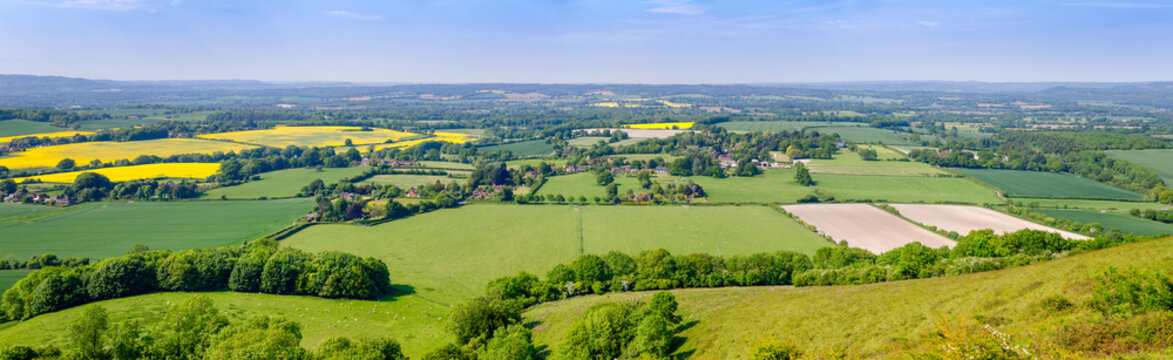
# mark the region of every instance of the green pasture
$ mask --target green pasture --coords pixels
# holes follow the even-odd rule
[[[731,131],[750,132],[768,132],[799,131],[807,128],[820,127],[857,127],[866,125],[861,123],[839,122],[792,121],[733,121],[716,124]]]
[[[1016,202],[1021,202],[1024,206],[1028,206],[1033,203],[1037,203],[1040,208],[1069,209],[1107,210],[1114,211],[1126,211],[1132,209],[1147,210],[1168,207],[1169,205],[1152,202],[1138,202],[1099,200],[1070,199],[1023,198],[1025,199],[1015,199]]]
[[[224,196],[230,199],[254,199],[262,197],[274,198],[291,197],[296,196],[299,191],[316,179],[320,179],[327,184],[334,183],[343,178],[355,176],[369,169],[365,167],[349,167],[347,168],[324,168],[320,171],[313,169],[299,168],[274,171],[260,174],[261,179],[248,182],[238,185],[217,188],[204,192],[200,197],[208,199],[218,199]]]
[[[377,175],[363,182],[366,183],[373,183],[387,185],[394,185],[401,188],[410,188],[422,185],[430,185],[439,182],[443,184],[448,184],[452,182],[457,182],[462,183],[466,181],[462,179],[451,178],[447,176],[421,175],[414,175],[394,174],[392,175]]]
[[[526,165],[536,168],[540,165],[540,163],[544,162],[551,166],[565,166],[567,160],[559,159],[523,159],[521,160],[515,160],[507,161],[506,163],[508,167],[520,167]]]
[[[1173,186],[1173,149],[1155,149],[1151,150],[1118,150],[1106,151],[1107,154],[1114,159],[1127,161],[1150,169],[1157,173],[1162,179],[1167,186]]]
[[[864,161],[857,152],[843,151],[834,155],[832,159],[812,159],[808,165],[813,174],[867,175],[906,176],[931,176],[946,173],[926,163],[907,161],[887,161],[887,159],[905,159],[904,155],[896,151],[879,146],[864,146],[876,150],[878,160],[870,161]]]
[[[1143,200],[1144,196],[1125,190],[1120,189],[1088,179],[1072,175],[1046,172],[992,169],[966,169],[958,168],[952,170],[975,178],[1002,190],[1006,196],[1016,197],[1068,198],[1122,200]]]
[[[942,202],[976,204],[995,203],[1002,202],[993,191],[966,178],[891,176],[848,175],[820,174],[813,177],[816,182],[816,187],[829,193],[839,200],[870,200],[880,202],[923,203],[938,203]]]
[[[891,130],[867,127],[817,127],[808,129],[807,132],[814,131],[825,134],[837,133],[844,142],[874,144],[880,143],[885,144],[909,144],[909,141],[901,137],[895,132]]]
[[[309,211],[313,202],[311,198],[261,201],[218,201],[124,202],[108,202],[88,203],[33,220],[0,223],[0,257],[12,255],[22,259],[49,252],[54,253],[60,257],[87,257],[95,259],[124,254],[136,244],[144,244],[153,249],[184,249],[237,244],[263,236],[286,227]]]
[[[1135,217],[1127,214],[1113,213],[1108,213],[1093,211],[1041,209],[1033,211],[1055,218],[1061,218],[1084,224],[1097,223],[1103,225],[1106,230],[1117,229],[1125,233],[1132,233],[1146,235],[1173,234],[1173,225],[1157,222]]]
[[[70,131],[66,128],[53,127],[48,122],[39,122],[17,119],[10,120],[0,120],[0,137],[5,137],[25,135],[41,133],[48,133],[64,131]]]
[[[378,257],[387,263],[394,283],[410,285],[421,296],[447,303],[456,303],[483,293],[484,285],[496,278],[522,271],[543,275],[555,265],[571,261],[581,253],[601,253],[618,250],[630,253],[661,248],[677,253],[747,254],[766,251],[789,250],[811,254],[815,249],[828,243],[793,220],[766,206],[719,207],[705,206],[597,206],[513,205],[483,204],[433,212],[374,226],[324,225],[310,227],[282,241],[283,245],[314,251],[334,250]]]
[[[420,161],[418,162],[422,167],[434,169],[449,170],[473,170],[476,168],[471,164],[461,163],[457,162],[441,161]]]
[[[519,156],[535,156],[548,154],[553,151],[553,147],[546,143],[544,139],[540,139],[499,145],[491,145],[478,148],[478,153],[486,154],[502,150],[508,150],[513,154]]]

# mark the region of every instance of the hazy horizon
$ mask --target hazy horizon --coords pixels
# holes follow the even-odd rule
[[[269,82],[330,82],[427,84],[514,83],[577,84],[780,84],[907,81],[1048,82],[1144,82],[1173,80],[1173,43],[1164,38],[1173,31],[1173,4],[1151,1],[989,1],[974,4],[932,1],[752,1],[733,3],[699,0],[616,1],[612,0],[506,1],[458,0],[411,1],[251,2],[172,0],[0,0],[0,73],[60,76],[129,81],[204,80],[257,80]]]

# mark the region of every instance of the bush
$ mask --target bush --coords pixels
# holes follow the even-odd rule
[[[1098,277],[1099,283],[1094,291],[1090,306],[1106,314],[1137,314],[1152,311],[1173,310],[1173,281],[1163,274],[1143,272],[1133,269],[1123,272],[1110,267],[1105,273]]]

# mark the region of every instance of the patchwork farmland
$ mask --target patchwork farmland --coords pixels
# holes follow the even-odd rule
[[[346,126],[279,126],[271,129],[241,131],[200,135],[204,139],[224,140],[249,144],[262,145],[283,148],[287,146],[317,146],[322,147],[341,146],[345,144],[346,140],[351,140],[354,145],[378,144],[420,135],[411,133],[384,129],[374,129],[364,130],[360,127]]]
[[[816,228],[822,233],[837,241],[846,241],[849,246],[866,249],[875,253],[882,253],[902,246],[911,242],[917,242],[933,248],[954,246],[954,242],[937,234],[919,227],[900,218],[868,204],[802,204],[783,206],[783,209]]]
[[[72,183],[77,176],[85,172],[99,173],[115,182],[121,182],[142,179],[173,178],[203,179],[213,175],[220,169],[220,163],[159,163],[157,164],[149,164],[95,169],[25,177],[12,179],[17,182],[24,182],[35,179],[40,182],[61,183]]]
[[[1037,224],[989,209],[972,206],[917,204],[888,204],[898,211],[900,215],[909,219],[927,226],[933,226],[939,229],[956,232],[964,236],[972,231],[986,229],[993,230],[997,233],[1007,233],[1026,229],[1039,230],[1057,233],[1068,239],[1088,240],[1090,237],[1056,229]]]
[[[85,164],[95,160],[110,162],[121,160],[132,160],[143,155],[163,157],[185,154],[211,154],[217,152],[228,152],[254,148],[250,145],[193,139],[171,138],[164,139],[124,142],[91,142],[40,147],[0,156],[0,165],[12,169],[39,168],[50,168],[55,166],[64,158],[72,159],[78,164]]]

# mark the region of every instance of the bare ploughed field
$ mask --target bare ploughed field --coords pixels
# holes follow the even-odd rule
[[[922,204],[888,204],[897,209],[902,216],[925,225],[934,226],[941,230],[954,231],[963,235],[975,230],[990,229],[999,234],[1027,229],[1031,229],[1057,233],[1066,238],[1080,240],[1089,240],[1089,237],[1037,224],[989,209],[974,206],[952,205]]]
[[[836,241],[846,240],[849,246],[866,249],[877,254],[891,250],[912,242],[918,242],[928,247],[937,248],[944,246],[952,247],[955,242],[882,210],[867,204],[801,204],[782,206],[786,211],[797,216],[803,221],[813,226]]]

